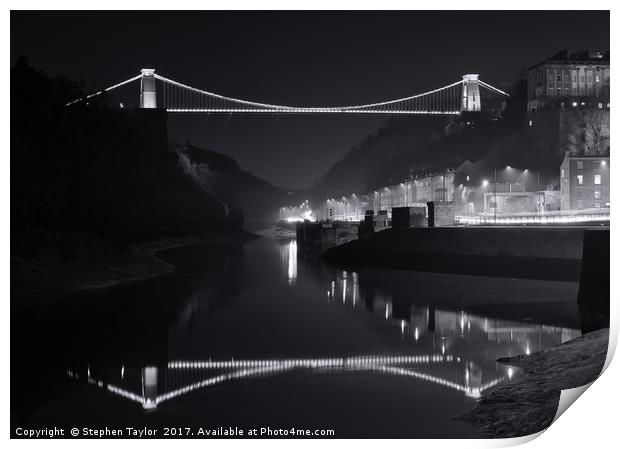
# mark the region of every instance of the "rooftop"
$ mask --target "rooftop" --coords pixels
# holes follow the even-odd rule
[[[576,63],[599,64],[610,64],[610,53],[608,49],[606,52],[600,51],[592,51],[588,50],[576,52],[572,52],[568,50],[561,50],[553,56],[541,62],[530,67],[532,69],[544,64],[553,63],[568,63],[572,64]]]

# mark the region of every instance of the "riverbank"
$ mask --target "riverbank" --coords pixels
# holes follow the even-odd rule
[[[575,388],[594,381],[601,373],[606,358],[609,338],[609,329],[605,328],[590,333],[560,345],[532,354],[499,359],[499,363],[519,368],[521,370],[512,382],[484,392],[475,409],[456,419],[470,423],[493,438],[505,438],[529,435],[547,428],[552,422],[557,411],[561,390]]]
[[[14,310],[24,309],[40,303],[63,298],[83,291],[109,287],[128,282],[145,280],[174,272],[175,267],[156,256],[158,252],[174,248],[211,242],[216,243],[248,240],[257,236],[243,232],[231,234],[226,233],[209,236],[182,235],[154,236],[147,240],[122,241],[105,239],[94,235],[76,232],[40,231],[28,235],[12,236],[11,249],[11,305]]]

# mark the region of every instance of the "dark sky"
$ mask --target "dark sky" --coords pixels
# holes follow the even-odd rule
[[[26,54],[32,65],[49,73],[87,81],[93,88],[105,87],[133,76],[143,67],[153,67],[163,76],[220,94],[252,100],[301,106],[357,104],[403,97],[459,80],[462,74],[479,72],[481,79],[500,88],[508,88],[520,70],[538,62],[561,49],[609,49],[609,13],[592,11],[558,12],[438,12],[426,11],[362,12],[11,12],[11,65],[19,54]],[[194,143],[235,157],[242,167],[282,187],[308,186],[368,133],[373,132],[387,119],[383,116],[233,116],[176,116],[168,120],[171,140]]]

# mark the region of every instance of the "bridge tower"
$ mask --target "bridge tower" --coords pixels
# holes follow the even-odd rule
[[[481,110],[480,90],[478,82],[478,74],[468,74],[463,76],[462,98],[461,111],[463,112],[477,112]]]
[[[158,371],[157,367],[152,366],[148,366],[142,369],[142,394],[144,399],[143,406],[144,409],[153,409],[157,407],[158,379]]]
[[[146,69],[142,68],[141,70],[142,78],[141,76],[140,97],[140,108],[157,108],[156,93],[156,88],[155,69]]]

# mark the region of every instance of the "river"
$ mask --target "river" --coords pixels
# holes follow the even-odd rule
[[[370,269],[354,272],[298,257],[295,241],[280,242],[263,237],[238,245],[200,245],[163,251],[158,256],[177,267],[175,272],[155,279],[83,293],[55,303],[11,315],[11,426],[111,427],[146,426],[163,432],[163,427],[220,428],[261,429],[333,430],[335,437],[480,437],[481,431],[454,418],[473,408],[482,392],[517,377],[519,372],[495,362],[497,358],[537,351],[581,336],[576,283],[453,275]]]

